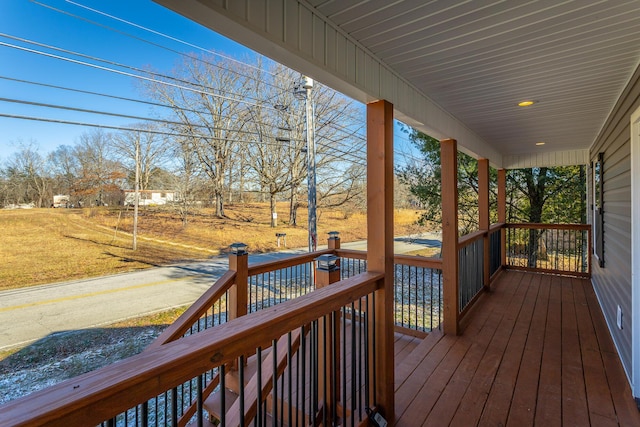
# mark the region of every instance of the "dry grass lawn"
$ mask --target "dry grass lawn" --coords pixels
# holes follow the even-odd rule
[[[268,204],[240,204],[226,206],[226,219],[215,218],[210,210],[201,209],[190,218],[185,228],[177,215],[166,210],[152,209],[141,209],[139,219],[138,251],[131,250],[132,211],[102,208],[62,209],[0,210],[0,226],[2,230],[2,244],[0,248],[0,290],[124,272],[188,260],[204,259],[225,252],[231,243],[241,241],[248,244],[251,252],[277,251],[275,232],[287,233],[287,247],[307,247],[306,209],[299,209],[298,227],[286,225],[286,205],[279,206],[280,220],[277,228],[270,228]],[[345,218],[344,212],[323,210],[319,213],[318,224],[319,245],[325,244],[328,230],[340,231],[343,242],[366,239],[366,214],[357,213]],[[406,235],[424,231],[414,223],[420,213],[412,210],[398,210],[395,214],[395,235]]]

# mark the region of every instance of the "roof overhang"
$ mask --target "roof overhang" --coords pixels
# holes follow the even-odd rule
[[[579,2],[551,0],[532,2],[483,1],[479,2],[297,0],[245,1],[154,0],[254,50],[305,74],[361,102],[385,99],[394,104],[396,118],[437,138],[455,138],[461,150],[476,157],[489,159],[494,166],[506,168],[588,163],[588,147],[593,143],[617,99],[637,67],[640,57],[640,8],[637,1],[614,0]],[[536,104],[525,108],[516,106],[523,99],[533,99]]]

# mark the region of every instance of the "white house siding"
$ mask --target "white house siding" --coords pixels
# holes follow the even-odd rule
[[[596,261],[593,266],[593,284],[628,377],[632,378],[632,308],[631,243],[631,195],[630,116],[640,104],[640,67],[623,92],[602,129],[596,141],[589,150],[590,160],[595,161],[600,152],[604,153],[603,173],[604,257],[604,268],[600,268]],[[616,321],[618,305],[622,311],[622,329],[618,328]],[[593,188],[589,185],[589,205],[593,204]],[[589,173],[590,184],[592,178],[592,169]],[[591,210],[588,219],[593,220]]]

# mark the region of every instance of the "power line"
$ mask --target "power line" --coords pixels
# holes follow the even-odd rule
[[[246,140],[223,138],[205,135],[200,135],[188,133],[178,133],[146,128],[142,129],[134,127],[103,124],[70,120],[58,119],[30,116],[0,113],[0,117],[51,123],[89,127],[130,132],[141,132],[167,136],[173,137],[190,138],[202,138],[210,140],[217,140],[232,143],[239,143],[272,146],[282,148],[282,145],[275,142],[268,142],[263,140],[259,141],[255,140]],[[332,156],[337,159],[343,159],[339,156]],[[346,152],[337,150],[344,154],[349,154]],[[331,155],[328,153],[323,153],[323,155]]]
[[[112,27],[46,4],[33,0],[33,3],[40,6],[61,14],[83,21],[87,23],[130,38],[159,48],[179,55],[183,57],[193,59],[199,62],[232,72],[238,75],[254,80],[258,80],[256,77],[233,70],[226,69],[215,63],[210,62],[190,54],[173,49],[169,47],[117,29]],[[261,71],[275,76],[276,74],[236,59],[202,47],[198,46],[177,38],[123,19],[83,5],[70,1],[66,2],[90,11],[124,23],[126,24],[180,43],[190,47],[194,47],[202,51],[237,63],[241,65]],[[288,89],[266,82],[266,84],[283,91]]]
[[[237,102],[254,106],[258,106],[261,100],[257,100],[259,103],[251,102],[241,99],[237,99],[223,95],[210,92],[210,90],[221,91],[221,90],[186,81],[162,74],[144,70],[134,67],[82,54],[24,39],[20,40],[32,44],[71,54],[128,69],[176,81],[198,87],[202,87],[204,89],[199,89],[169,82],[104,66],[42,51],[12,44],[0,41],[0,46],[8,47],[76,64],[138,79],[161,84],[175,88]],[[0,35],[9,38],[15,38],[1,33]]]
[[[95,114],[132,119],[164,124],[183,126],[186,124],[182,122],[171,121],[164,119],[160,119],[117,113],[72,107],[52,104],[6,98],[0,97],[0,101],[12,103],[57,109],[79,112]],[[221,131],[251,134],[256,134],[256,132],[247,131],[240,129],[234,129],[206,126],[208,125],[189,124],[190,127],[203,128],[212,131]]]

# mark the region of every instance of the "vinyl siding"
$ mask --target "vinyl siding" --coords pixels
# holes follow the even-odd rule
[[[604,224],[604,268],[600,268],[596,262],[593,266],[593,284],[625,369],[630,379],[632,371],[632,308],[631,249],[631,199],[630,116],[640,104],[640,67],[635,73],[619,99],[589,152],[590,161],[595,161],[599,152],[604,152],[603,178],[604,182],[603,198]],[[616,326],[617,306],[622,308],[622,330]],[[593,203],[593,191],[590,185],[589,206]],[[589,179],[591,184],[592,178],[590,169]],[[592,212],[588,218],[592,221]]]

